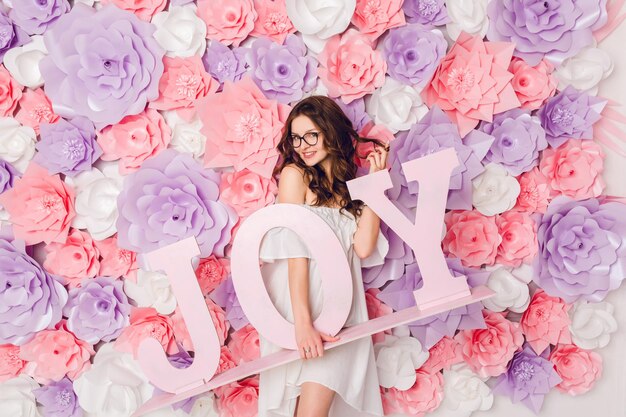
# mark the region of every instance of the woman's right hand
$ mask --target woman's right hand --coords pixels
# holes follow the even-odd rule
[[[311,323],[299,324],[295,324],[295,333],[298,350],[302,359],[310,359],[323,356],[323,342],[333,342],[339,340],[339,337],[333,336],[319,332]]]

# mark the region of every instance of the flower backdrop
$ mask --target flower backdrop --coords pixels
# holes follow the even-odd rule
[[[391,199],[406,215],[414,215],[419,187],[402,176],[401,163],[452,146],[460,158],[451,178],[442,246],[452,273],[467,276],[470,286],[486,285],[497,294],[489,300],[459,308],[373,336],[385,412],[389,415],[464,415],[491,408],[496,396],[506,396],[537,412],[551,389],[575,396],[588,392],[602,375],[602,349],[617,329],[612,306],[604,298],[626,278],[626,206],[605,196],[603,143],[614,150],[615,123],[625,120],[609,101],[597,96],[598,84],[612,72],[611,57],[595,45],[623,20],[620,0],[329,0],[323,8],[314,0],[4,0],[0,5],[0,397],[2,412],[12,416],[78,417],[83,416],[126,417],[159,391],[150,385],[134,357],[141,339],[152,336],[161,343],[174,367],[189,366],[194,349],[166,276],[139,268],[135,255],[195,235],[202,253],[196,274],[223,348],[218,373],[259,357],[259,336],[242,312],[230,278],[229,249],[239,224],[254,211],[274,203],[278,187],[271,174],[278,161],[277,145],[291,104],[312,93],[334,97],[361,134],[390,142]],[[413,293],[423,282],[410,248],[383,223],[381,230],[391,245],[384,264],[364,270],[364,286],[371,319],[414,305]],[[258,376],[253,376],[161,410],[154,415],[254,417],[257,409]]]

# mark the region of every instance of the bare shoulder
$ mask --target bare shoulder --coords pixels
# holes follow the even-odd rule
[[[280,175],[279,184],[278,201],[281,203],[289,203],[300,204],[304,203],[307,189],[307,184],[305,183],[304,172],[302,169],[293,164],[289,164],[282,169]]]

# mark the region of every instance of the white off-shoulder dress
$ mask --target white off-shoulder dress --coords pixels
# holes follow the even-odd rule
[[[337,392],[330,411],[330,417],[370,417],[383,415],[375,358],[371,338],[366,337],[326,351],[323,357],[306,360],[300,360],[260,373],[259,417],[293,417],[302,383],[312,381],[323,385]],[[316,318],[320,313],[323,298],[319,273],[307,247],[294,232],[286,228],[275,228],[268,232],[261,243],[260,257],[265,263],[261,268],[267,290],[278,311],[293,324],[293,313],[291,305],[288,281],[288,258],[309,257],[309,300],[312,317]],[[368,316],[360,267],[381,264],[388,250],[388,242],[380,232],[376,249],[370,257],[362,260],[354,254],[352,240],[357,226],[355,218],[348,212],[335,208],[304,205],[327,222],[340,240],[351,267],[353,284],[353,301],[345,328],[368,320]],[[260,336],[260,347],[262,357],[282,349]]]

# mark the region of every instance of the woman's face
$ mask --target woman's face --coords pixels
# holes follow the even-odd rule
[[[325,160],[329,154],[324,144],[324,138],[322,133],[309,117],[301,115],[293,119],[291,126],[292,142],[295,150],[307,166],[313,166]],[[317,144],[315,141],[315,134],[317,134]],[[315,143],[314,145],[310,145],[310,143]],[[305,140],[302,140],[303,136]]]

